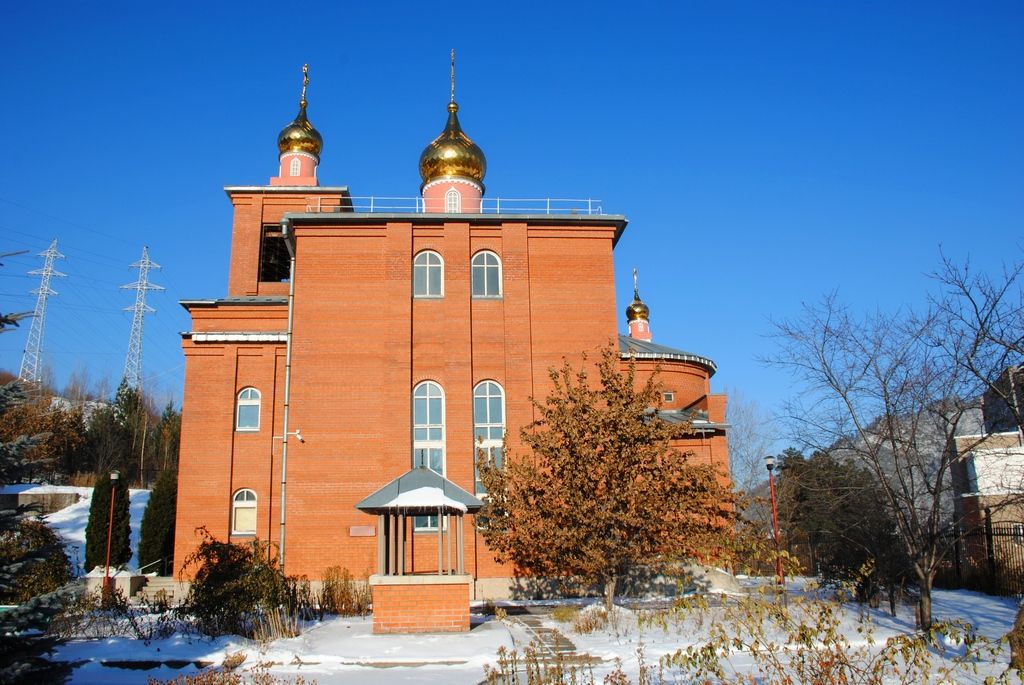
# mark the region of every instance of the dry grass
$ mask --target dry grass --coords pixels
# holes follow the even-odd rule
[[[560,623],[567,623],[574,622],[577,618],[580,612],[578,607],[561,605],[554,608],[551,613],[552,619]]]

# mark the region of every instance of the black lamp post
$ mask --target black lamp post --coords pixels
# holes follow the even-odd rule
[[[110,565],[110,557],[112,533],[112,525],[116,492],[116,486],[119,479],[119,472],[115,470],[110,473],[111,488],[110,491],[110,509],[108,521],[108,536],[106,550],[105,575],[104,584],[104,594],[109,593]]]
[[[776,555],[776,574],[778,584],[784,586],[785,580],[783,573],[780,552],[780,539],[777,510],[775,482],[774,477],[775,459],[772,455],[765,456],[765,463],[768,473],[772,511],[773,533]]]

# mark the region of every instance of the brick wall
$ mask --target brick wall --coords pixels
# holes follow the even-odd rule
[[[469,630],[470,576],[463,576],[461,581],[454,583],[430,584],[427,577],[416,577],[417,584],[388,584],[387,577],[376,577],[371,580],[373,600],[373,633],[384,633],[465,632]],[[401,577],[399,581],[410,577]]]

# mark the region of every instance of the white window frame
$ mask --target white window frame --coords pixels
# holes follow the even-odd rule
[[[482,250],[473,255],[471,262],[471,289],[472,297],[480,299],[491,298],[501,298],[503,291],[503,272],[501,258],[491,250]],[[490,292],[488,285],[488,276],[491,271],[497,271],[497,292]],[[482,279],[483,293],[477,293],[477,287],[478,278]],[[488,257],[493,258],[493,263],[489,262]]]
[[[260,429],[261,413],[261,394],[259,390],[251,386],[247,386],[238,392],[236,396],[235,429],[236,432],[258,432]],[[255,426],[241,426],[241,407],[251,407],[256,406],[256,422]]]
[[[413,430],[412,463],[414,468],[420,465],[420,450],[440,450],[440,471],[430,465],[428,456],[427,466],[444,477],[446,470],[446,451],[445,447],[446,429],[446,405],[443,387],[434,381],[428,380],[415,385],[412,395],[412,416]],[[414,531],[437,530],[437,516],[416,516],[414,520]],[[425,402],[424,411],[426,422],[417,424],[417,402]],[[440,416],[433,416],[430,410],[431,399],[440,399]],[[418,437],[416,431],[426,431],[428,435]],[[429,435],[432,431],[436,431],[433,438]]]
[[[474,484],[476,494],[485,496],[486,492],[482,485],[476,465],[478,450],[483,450],[488,456],[488,460],[493,460],[497,449],[499,466],[504,464],[504,447],[506,400],[503,387],[494,380],[485,380],[475,385],[473,393],[473,404],[474,440],[473,444]],[[497,416],[493,415],[491,400],[500,398],[500,405]],[[477,399],[484,400],[484,412],[481,416],[477,410]]]
[[[297,157],[293,157],[290,163],[290,177],[296,177],[300,176],[301,170],[301,160]]]
[[[231,520],[231,535],[256,535],[257,520],[256,513],[258,499],[256,493],[252,489],[244,488],[235,492],[232,497]],[[251,530],[243,529],[239,529],[237,525],[237,516],[238,510],[244,510],[253,509],[253,526]]]
[[[444,294],[444,261],[442,256],[434,250],[424,250],[416,254],[413,261],[413,298],[442,298]],[[434,269],[440,272],[438,293],[431,292],[430,281],[430,275]],[[423,271],[426,291],[421,293],[417,292],[416,275],[418,270]],[[431,257],[436,257],[436,264],[432,261]]]
[[[445,209],[445,213],[461,213],[461,202],[462,196],[458,189],[452,187],[444,194]]]

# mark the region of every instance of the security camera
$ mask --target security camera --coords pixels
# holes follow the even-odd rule
[[[294,434],[297,439],[299,442],[304,443],[305,441],[301,434],[299,429],[296,429],[295,433]]]

